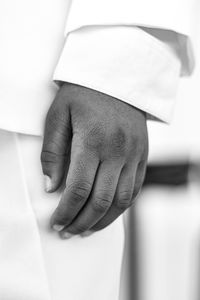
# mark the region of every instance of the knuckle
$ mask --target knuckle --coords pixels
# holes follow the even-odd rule
[[[132,141],[132,147],[130,147],[134,150],[133,153],[141,157],[146,157],[148,154],[148,140],[141,134],[137,134],[133,136]]]
[[[100,151],[104,142],[105,136],[105,126],[103,123],[99,122],[93,122],[89,124],[88,132],[85,138],[84,145],[85,143],[85,148],[97,152],[95,151]]]
[[[56,163],[58,162],[60,158],[57,154],[50,151],[44,150],[43,150],[41,154],[41,161],[43,164],[48,163]]]
[[[85,200],[89,195],[91,187],[91,184],[90,184],[86,182],[76,182],[78,183],[74,183],[70,186],[68,186],[68,188],[73,198],[74,201],[75,199],[75,202],[81,202]]]
[[[131,204],[131,192],[129,191],[122,191],[124,192],[120,192],[117,198],[116,203],[117,208],[121,209],[119,210],[124,210],[128,208]]]
[[[107,187],[107,189],[104,188],[103,192],[102,190],[101,192],[107,194],[108,192],[105,191],[110,189],[108,188],[111,187],[112,187],[114,183],[115,179],[115,173],[114,175],[112,171],[110,172],[111,171],[106,171],[104,175],[102,180],[103,180],[104,187]],[[98,195],[100,192],[100,191],[99,190]]]
[[[109,141],[110,139],[109,143],[110,149],[113,156],[118,157],[124,156],[126,150],[127,138],[125,131],[122,128],[118,127],[111,135]]]
[[[133,146],[136,152],[139,153],[143,152],[144,144],[143,137],[142,139],[141,135],[134,135],[133,140]]]
[[[93,209],[98,212],[100,213],[103,212],[107,211],[110,206],[112,202],[112,200],[113,200],[111,195],[107,193],[97,193],[94,198],[92,202],[93,204]]]

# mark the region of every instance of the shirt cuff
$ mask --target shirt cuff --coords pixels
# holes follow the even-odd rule
[[[132,26],[90,26],[78,29],[72,32],[67,35],[65,44],[53,76],[54,81],[60,81],[69,82],[87,87],[101,92],[117,98],[146,112],[153,117],[157,118],[165,122],[170,122],[172,116],[181,67],[181,62],[176,52],[166,44],[140,28]]]

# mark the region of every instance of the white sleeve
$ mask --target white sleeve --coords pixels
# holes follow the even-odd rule
[[[179,17],[174,18],[174,22],[168,15],[168,24],[166,17],[162,19],[159,13],[159,20],[155,21],[156,17],[151,19],[148,16],[153,14],[145,12],[146,18],[141,14],[141,20],[134,10],[135,4],[139,1],[132,1],[128,0],[124,1],[116,1],[114,6],[114,1],[84,0],[86,1],[74,0],[73,2],[66,29],[66,41],[54,74],[54,80],[74,83],[94,89],[112,96],[130,104],[148,113],[149,115],[167,122],[171,120],[179,78],[181,74],[190,74],[193,68],[193,59],[189,39],[191,28],[189,17],[186,21],[182,22],[182,12],[178,23]],[[161,38],[154,33],[157,32],[165,33],[173,32],[173,43]],[[166,5],[167,1],[153,0],[154,1],[140,0],[148,6],[148,2],[155,2],[160,8],[159,1]],[[183,6],[189,3],[187,0],[172,0]],[[162,29],[152,32],[154,27]],[[138,3],[138,9],[140,11],[142,5]],[[111,2],[114,8],[111,14]],[[141,22],[143,17],[146,22]],[[133,15],[130,13],[131,7]],[[185,17],[191,14],[187,13]],[[136,24],[142,27],[134,26]]]
[[[67,33],[82,27],[89,26],[121,25],[128,26],[143,26],[141,27],[169,30],[178,33],[178,40],[180,45],[181,55],[185,60],[181,62],[184,64],[183,69],[188,67],[192,69],[193,61],[191,47],[191,40],[194,33],[194,29],[198,18],[199,6],[198,0],[83,0],[72,0],[72,3],[69,16],[66,25],[66,33]],[[190,70],[185,71],[190,73]]]

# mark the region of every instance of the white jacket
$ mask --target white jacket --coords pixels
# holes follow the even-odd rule
[[[66,0],[0,0],[0,128],[9,130],[38,135],[42,134],[45,115],[58,89],[53,80],[64,80],[89,87],[111,95],[129,103],[164,121],[170,121],[179,77],[182,69],[182,74],[189,74],[193,68],[193,60],[190,47],[195,13],[195,0],[84,0],[73,0],[70,7],[70,2]],[[173,37],[168,40],[166,36],[166,30],[173,32],[167,35]]]

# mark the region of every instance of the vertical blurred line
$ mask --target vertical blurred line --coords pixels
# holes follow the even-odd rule
[[[199,242],[197,249],[198,247],[197,252],[198,250],[197,259],[196,261],[197,265],[196,274],[194,274],[195,282],[195,295],[194,299],[196,300],[200,300],[200,244]]]
[[[129,254],[130,261],[129,268],[129,275],[130,295],[130,299],[128,300],[139,300],[139,289],[138,270],[139,272],[138,265],[138,252],[137,233],[137,221],[136,210],[137,212],[135,205],[130,209],[128,220],[129,218],[129,244],[130,242],[129,249],[130,253]]]
[[[138,273],[137,250],[137,242],[136,229],[137,231],[135,215],[136,213],[135,207],[132,207],[126,212],[124,217],[125,235],[125,239],[124,252],[122,268],[121,276],[121,280],[120,295],[119,300],[139,300],[138,293]]]

